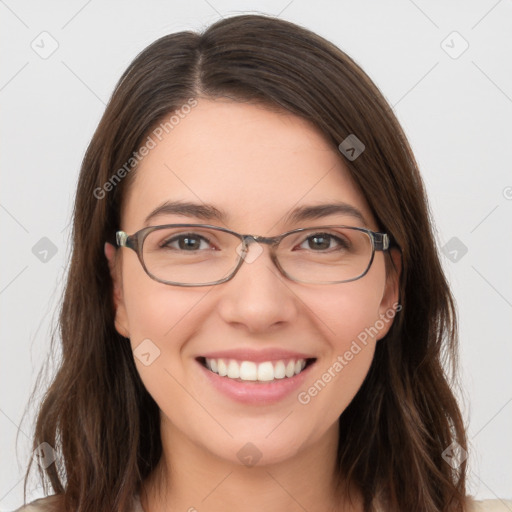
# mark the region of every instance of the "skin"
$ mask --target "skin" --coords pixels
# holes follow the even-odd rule
[[[307,390],[347,350],[360,333],[373,324],[398,301],[398,275],[386,271],[384,254],[378,251],[367,275],[353,282],[333,285],[299,284],[283,277],[271,263],[268,245],[252,263],[245,263],[231,281],[215,286],[188,288],[166,285],[152,280],[144,271],[134,251],[104,246],[114,283],[115,320],[117,332],[130,339],[133,350],[148,337],[160,350],[160,355],[149,367],[134,358],[142,381],[161,409],[161,433],[164,453],[159,465],[143,486],[142,504],[146,512],[159,512],[175,510],[234,511],[290,511],[362,510],[359,495],[350,507],[334,490],[335,457],[338,441],[338,419],[360,387],[370,367],[376,344],[393,323],[391,319],[307,405],[299,403],[295,391],[277,404],[261,406],[238,404],[203,383],[195,357],[202,353],[222,349],[277,347],[313,354],[318,359],[303,390]],[[257,105],[229,101],[200,99],[198,105],[144,158],[123,203],[121,229],[131,234],[144,227],[144,219],[155,207],[168,199],[210,203],[228,212],[227,227],[238,232],[273,236],[295,228],[339,223],[379,230],[365,198],[348,174],[341,157],[314,127],[292,114],[273,112]],[[342,200],[359,209],[368,223],[364,226],[351,216],[337,214],[300,225],[285,223],[285,215],[294,207]],[[244,466],[236,454],[249,441],[263,454],[255,467]],[[182,222],[222,224],[184,216],[164,215],[152,221],[151,225]],[[399,267],[398,254],[391,254]]]

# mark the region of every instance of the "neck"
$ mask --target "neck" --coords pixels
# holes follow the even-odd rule
[[[145,512],[197,511],[214,512],[231,512],[243,510],[247,512],[281,512],[285,510],[289,512],[319,511],[326,512],[354,512],[360,509],[359,495],[354,493],[358,504],[350,505],[347,499],[337,491],[336,468],[336,455],[338,439],[338,423],[334,424],[318,442],[303,449],[299,448],[293,457],[274,464],[249,466],[219,458],[193,442],[167,422],[161,423],[163,453],[158,465],[149,477],[142,483],[141,502]]]

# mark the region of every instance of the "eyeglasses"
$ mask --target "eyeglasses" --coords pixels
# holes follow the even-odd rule
[[[388,251],[390,240],[388,235],[363,228],[335,225],[296,229],[274,237],[267,237],[255,235],[243,235],[222,227],[200,224],[172,224],[146,227],[131,235],[119,230],[115,235],[118,247],[126,247],[135,251],[145,271],[152,279],[165,284],[180,286],[206,286],[220,284],[233,278],[243,262],[252,263],[263,251],[261,244],[269,244],[272,261],[284,276],[295,282],[315,284],[335,284],[357,280],[367,273],[373,261],[375,251]],[[252,256],[248,252],[251,244],[256,244]]]

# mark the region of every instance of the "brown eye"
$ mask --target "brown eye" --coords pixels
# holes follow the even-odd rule
[[[165,248],[174,249],[193,252],[197,250],[203,250],[209,248],[209,241],[205,238],[199,235],[191,233],[192,234],[185,234],[173,237],[169,239],[160,245],[161,248]]]
[[[350,244],[346,240],[328,233],[318,233],[308,237],[300,246],[302,248],[322,251],[335,248],[348,248]],[[307,243],[307,248],[302,246]]]

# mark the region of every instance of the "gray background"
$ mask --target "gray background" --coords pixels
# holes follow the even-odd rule
[[[512,2],[504,0],[452,1],[401,0],[378,2],[289,0],[241,2],[225,0],[193,0],[189,2],[72,0],[67,2],[0,0],[0,38],[3,56],[0,72],[0,98],[2,105],[0,220],[2,239],[0,286],[1,387],[0,422],[2,461],[0,468],[0,510],[12,510],[22,503],[22,474],[29,458],[34,406],[20,425],[21,418],[37,374],[49,350],[50,323],[55,315],[69,254],[69,220],[80,161],[118,78],[138,52],[163,34],[186,29],[199,30],[221,17],[243,12],[265,12],[303,25],[327,37],[354,58],[379,86],[404,126],[426,182],[442,257],[459,307],[464,414],[469,424],[470,455],[469,492],[479,497],[512,497],[512,389],[510,371],[512,348],[510,341],[512,298],[511,278],[512,160]],[[35,480],[31,481],[31,498],[43,495]]]

